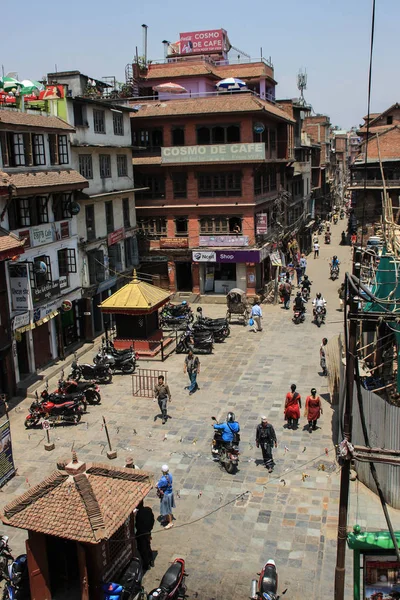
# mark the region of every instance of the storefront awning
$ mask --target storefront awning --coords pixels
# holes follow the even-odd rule
[[[15,333],[21,334],[27,331],[35,329],[35,328],[40,326],[47,322],[51,319],[55,317],[56,317],[59,312],[58,310],[54,310],[43,318],[35,322],[31,322],[28,324],[24,326],[20,327],[15,330]]]

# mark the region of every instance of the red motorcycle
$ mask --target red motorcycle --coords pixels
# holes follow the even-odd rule
[[[285,594],[287,590],[284,590],[281,595],[277,595],[278,583],[278,576],[275,561],[270,558],[264,566],[260,574],[258,580],[252,580],[250,596],[251,600],[257,600],[261,599],[266,600],[279,600],[280,596]]]
[[[39,424],[41,420],[47,420],[54,423],[57,422],[67,422],[77,424],[80,422],[84,409],[80,399],[70,400],[60,403],[53,402],[49,399],[40,401],[37,399],[30,405],[29,412],[25,420],[25,426],[27,429],[32,428]]]
[[[187,575],[185,571],[185,560],[178,557],[165,573],[160,583],[159,587],[151,591],[148,595],[148,600],[173,600],[184,599],[186,595],[186,590],[185,579]]]
[[[59,394],[67,395],[72,394],[83,393],[85,397],[87,402],[92,405],[99,404],[101,401],[100,388],[95,381],[89,381],[79,382],[72,380],[66,380],[61,379],[58,383],[58,388],[54,393]]]

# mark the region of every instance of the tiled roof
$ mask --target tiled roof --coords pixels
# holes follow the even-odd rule
[[[252,94],[245,92],[239,92],[234,94],[224,93],[215,96],[176,100],[171,100],[160,102],[143,103],[138,111],[131,114],[131,118],[135,119],[161,117],[170,117],[188,115],[197,115],[202,114],[206,115],[224,113],[257,112],[259,116],[262,112],[269,116],[274,116],[286,121],[294,123],[295,121],[288,116],[287,113],[276,105],[260,99]]]
[[[148,72],[145,78],[146,80],[163,79],[170,79],[176,77],[185,77],[206,75],[218,78],[218,76],[214,72],[214,68],[205,62],[189,62],[184,62],[171,64],[153,65],[149,66]]]
[[[248,79],[255,78],[270,76],[270,68],[265,65],[265,64],[261,62],[259,63],[249,64],[227,65],[223,65],[215,67],[214,70],[215,73],[222,78],[232,77]]]
[[[8,525],[45,534],[86,543],[97,543],[102,540],[110,538],[153,487],[150,473],[134,469],[111,467],[107,465],[95,463],[87,466],[85,471],[72,475],[64,469],[60,468],[39,484],[4,507],[2,521]],[[58,467],[68,468],[61,463]]]
[[[373,119],[374,119],[379,116],[380,116],[381,113],[370,113],[369,117],[371,121]],[[368,119],[368,115],[365,115],[363,118],[364,122],[365,121]]]
[[[9,173],[10,183],[17,188],[17,193],[18,195],[18,190],[30,188],[44,188],[56,186],[65,186],[67,185],[74,186],[80,189],[88,187],[89,185],[88,181],[79,173],[72,169],[65,169],[63,170],[33,171],[18,173]]]
[[[368,162],[379,160],[379,154],[382,160],[400,160],[400,126],[395,125],[384,131],[372,137],[371,136],[368,142]],[[362,152],[356,159],[358,165],[364,161],[364,154],[367,141],[364,141],[361,145]],[[379,139],[379,152],[378,151],[378,137]]]
[[[386,131],[392,128],[394,126],[392,125],[382,125],[380,126],[370,126],[368,132],[372,135],[375,133],[380,133],[384,131]],[[361,133],[366,133],[367,131],[367,126],[365,125],[358,130]]]
[[[4,172],[0,171],[0,194],[3,194],[7,189],[11,182],[10,183],[10,178],[8,174]]]
[[[14,234],[7,231],[0,227],[0,260],[3,260],[7,258],[10,258],[14,255],[23,253],[24,241],[19,239],[19,237]]]
[[[384,111],[378,114],[372,119],[371,124],[378,120],[382,117],[388,114],[392,111],[399,108],[399,104],[398,103],[394,103],[394,104]]]
[[[74,132],[75,128],[56,116],[46,116],[17,111],[18,110],[8,110],[4,109],[0,111],[0,129],[5,129],[7,125],[14,126],[18,126],[30,128],[59,130]]]

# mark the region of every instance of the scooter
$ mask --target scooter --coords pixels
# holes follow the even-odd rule
[[[323,322],[324,322],[325,318],[324,308],[322,306],[318,306],[314,308],[314,321],[317,325],[319,328]]]
[[[293,317],[292,319],[295,324],[299,324],[305,321],[305,311],[299,309],[294,306],[293,309],[294,312]]]
[[[42,420],[47,420],[53,422],[67,422],[77,424],[80,422],[82,416],[83,410],[81,401],[68,401],[63,403],[57,404],[49,400],[45,401],[39,401],[38,398],[30,405],[29,412],[25,420],[25,427],[28,429],[35,427]]]
[[[75,359],[71,364],[72,369],[68,376],[68,379],[72,379],[78,382],[82,377],[86,380],[93,380],[97,381],[101,383],[111,383],[112,379],[112,373],[110,368],[108,364],[103,360],[102,360],[100,364],[94,365],[86,364],[78,365],[76,358],[75,354]]]
[[[183,600],[186,596],[186,590],[185,579],[188,575],[185,571],[185,561],[181,558],[177,558],[171,566],[167,570],[162,578],[159,586],[148,594],[148,600]]]
[[[87,401],[90,405],[100,404],[101,400],[100,389],[96,382],[79,382],[72,380],[66,380],[61,379],[58,383],[58,388],[55,393],[66,394],[71,394],[81,392],[84,394]]]
[[[273,559],[269,559],[259,574],[258,582],[256,579],[252,580],[251,585],[250,600],[278,600],[282,595],[286,594],[287,589],[284,590],[281,595],[277,595],[278,585],[278,576],[275,562]]]
[[[112,373],[115,374],[118,370],[126,374],[130,374],[134,373],[136,366],[136,361],[135,354],[131,351],[125,352],[121,355],[117,355],[109,353],[104,349],[99,351],[93,359],[93,362],[97,365],[108,365]]]
[[[191,350],[197,354],[212,354],[214,339],[213,333],[209,331],[193,331],[188,327],[186,331],[182,334],[176,348],[176,353],[187,353]]]
[[[332,281],[336,280],[339,276],[339,266],[331,266],[330,273],[330,277]]]
[[[30,596],[29,578],[27,560],[27,555],[23,554],[14,559],[11,553],[11,549],[8,545],[8,536],[1,536],[0,558],[1,564],[1,579],[5,579],[5,584],[2,597],[5,600],[28,600]]]
[[[229,474],[234,474],[237,470],[239,459],[239,450],[240,434],[235,432],[234,435],[234,439],[232,443],[227,443],[222,440],[222,434],[219,430],[214,430],[214,436],[211,450],[213,458],[217,458],[221,464]],[[213,421],[217,422],[217,418],[212,417]]]
[[[102,585],[104,600],[141,600],[145,598],[144,590],[142,585],[143,571],[141,562],[139,558],[134,557],[119,579],[119,583],[109,582]]]

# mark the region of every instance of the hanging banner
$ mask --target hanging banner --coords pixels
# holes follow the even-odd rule
[[[263,235],[267,234],[268,230],[267,225],[267,214],[264,214],[260,213],[256,215],[256,234],[259,235]]]
[[[25,263],[18,263],[16,264],[9,264],[10,292],[11,290],[12,306],[13,310],[20,311],[26,310],[30,308],[30,287],[28,269],[28,265]]]
[[[2,487],[10,478],[14,476],[16,470],[14,465],[11,438],[10,423],[8,420],[0,426],[0,487]]]

